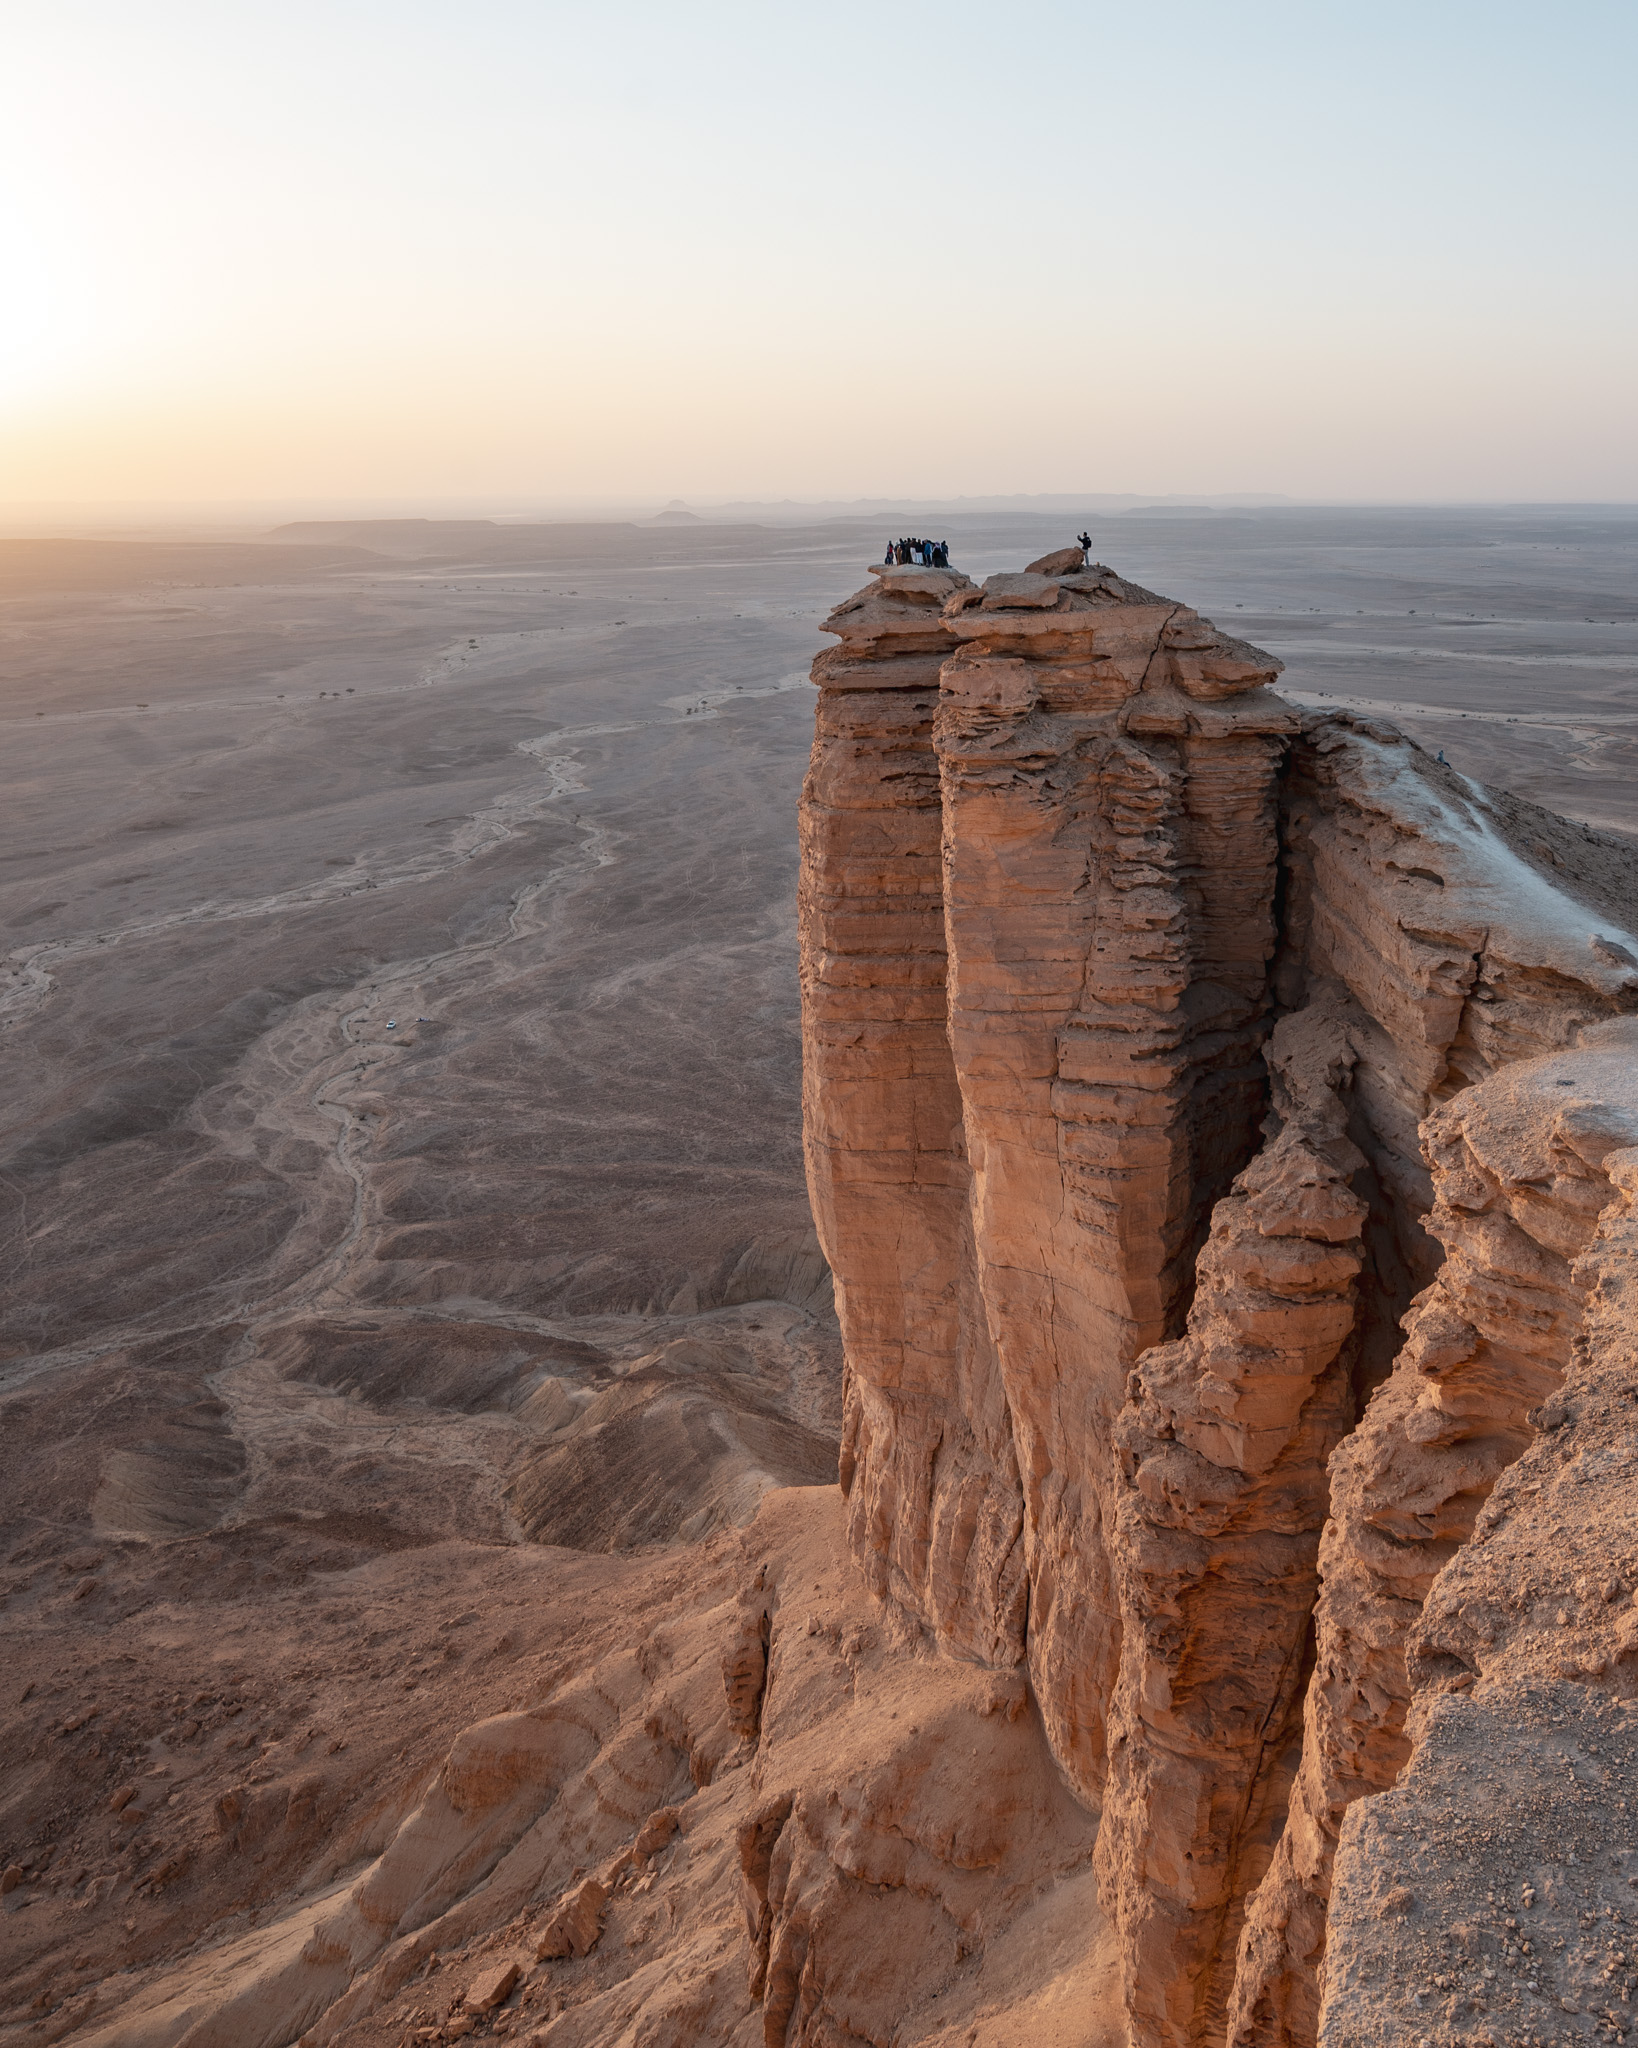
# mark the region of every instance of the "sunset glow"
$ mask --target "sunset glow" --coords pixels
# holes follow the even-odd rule
[[[130,7],[75,0],[10,24],[0,360],[0,501],[10,504],[440,497],[528,502],[897,491],[1238,490],[1363,497],[1628,498],[1638,494],[1631,369],[1638,347],[1631,249],[1633,12],[1584,4],[1542,21],[1521,7],[1051,6],[1020,16],[970,4],[891,10],[845,5],[781,16],[750,6],[325,4]]]

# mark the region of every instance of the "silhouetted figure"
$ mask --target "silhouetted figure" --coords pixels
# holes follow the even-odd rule
[[[891,540],[887,545],[883,559],[885,565],[894,565],[896,558],[895,545]]]
[[[1091,546],[1091,540],[1089,532],[1084,531],[1076,537],[1080,546],[1085,554],[1089,554]]]

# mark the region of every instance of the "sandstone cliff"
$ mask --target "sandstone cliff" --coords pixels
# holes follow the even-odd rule
[[[803,806],[803,964],[810,1177],[821,1241],[833,1265],[849,1366],[843,1469],[854,1545],[867,1571],[954,1649],[1007,1661],[1025,1655],[1056,1754],[1088,1798],[1100,1787],[1120,1625],[1102,1528],[1115,1503],[1111,1432],[1134,1358],[1175,1330],[1211,1205],[1249,1153],[1261,1100],[1276,866],[1275,775],[1292,714],[1263,688],[1278,666],[1171,603],[1105,572],[1058,567],[957,589],[951,579],[889,573],[830,619],[842,648],[815,663],[820,725]]]
[[[1333,2048],[1383,2048],[1432,2029],[1435,2038],[1626,2037],[1638,1978],[1638,1851],[1631,1804],[1638,1795],[1638,1493],[1638,1030],[1627,1020],[1584,1033],[1580,1048],[1514,1065],[1456,1100],[1429,1127],[1437,1197],[1432,1220],[1449,1257],[1418,1309],[1400,1365],[1368,1415],[1359,1455],[1338,1470],[1334,1557],[1320,1616],[1322,1652],[1375,1711],[1331,1712],[1305,1785],[1306,1839],[1341,1817],[1319,2033]]]
[[[1135,2042],[1313,2042],[1319,2023],[1332,1859],[1351,1802],[1392,1785],[1410,1753],[1411,1630],[1567,1365],[1583,1298],[1571,1271],[1610,1192],[1592,1168],[1551,1173],[1531,1197],[1475,1194],[1473,1137],[1491,1075],[1574,1048],[1638,1003],[1638,947],[1619,920],[1635,862],[1605,844],[1578,861],[1574,829],[1471,786],[1380,722],[1298,716],[1269,691],[1277,663],[1072,552],[984,584],[888,571],[831,617],[842,648],[817,660],[818,734],[804,805],[803,937],[810,1180],[848,1352],[845,1458],[851,1544],[868,1580],[957,1655],[1025,1666],[1049,1744],[1080,1798],[1103,1813],[1097,1860]]]

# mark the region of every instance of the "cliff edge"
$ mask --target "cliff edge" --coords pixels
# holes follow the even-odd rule
[[[1278,662],[1072,551],[989,581],[888,571],[832,615],[803,820],[802,936],[810,1183],[847,1349],[843,1475],[851,1546],[868,1582],[956,1657],[1025,1670],[1049,1745],[1078,1799],[1101,1813],[1097,1863],[1134,2043],[1302,2043],[1402,2038],[1360,2030],[1356,1966],[1328,1946],[1337,1843],[1361,1857],[1355,1802],[1417,1780],[1430,1694],[1486,1698],[1486,1665],[1431,1635],[1495,1488],[1529,1451],[1587,1336],[1590,1278],[1626,1199],[1606,1170],[1638,997],[1638,942],[1624,926],[1638,855],[1470,784],[1381,721],[1300,715],[1271,691]],[[1599,1683],[1620,1695],[1628,1676],[1612,1652]],[[1599,1582],[1628,1588],[1613,1550]]]

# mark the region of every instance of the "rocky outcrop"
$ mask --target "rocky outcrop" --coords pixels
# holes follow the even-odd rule
[[[1097,1795],[1118,1652],[1119,1610],[1099,1529],[1114,1502],[1113,1424],[1137,1353],[1179,1330],[1210,1205],[1244,1162],[1262,1105],[1275,877],[1274,776],[1293,715],[1264,690],[1278,664],[1107,570],[1037,569],[974,587],[892,571],[829,620],[843,647],[815,663],[820,725],[804,805],[803,933],[810,1166],[818,1228],[835,1273],[849,1369],[843,1476],[856,1555],[952,1646],[999,1661],[1026,1653],[1055,1752],[1088,1798]],[[935,620],[927,586],[948,586]]]
[[[1418,1315],[1393,1401],[1385,1388],[1366,1456],[1340,1474],[1335,1612],[1323,1617],[1336,1665],[1379,1710],[1353,1722],[1346,1760],[1322,1739],[1347,1722],[1333,1684],[1313,1782],[1328,1826],[1349,1789],[1329,1906],[1320,2038],[1335,2048],[1386,2048],[1433,2028],[1438,2038],[1626,2037],[1638,1978],[1638,1856],[1629,1808],[1638,1764],[1638,1402],[1638,1029],[1625,1023],[1589,1032],[1581,1049],[1514,1067],[1473,1089],[1437,1119],[1430,1148],[1447,1266]]]
[[[1215,1209],[1185,1340],[1143,1354],[1116,1429],[1127,1490],[1118,1508],[1111,1545],[1124,1629],[1098,1860],[1106,1902],[1121,1934],[1125,1997],[1140,2037],[1174,2044],[1221,2036],[1242,1900],[1266,1870],[1294,1764],[1318,1546],[1327,1506],[1326,1460],[1352,1423],[1357,1292],[1366,1204],[1349,1184],[1363,1161],[1345,1133],[1356,1008],[1333,987],[1276,1027],[1267,1054],[1274,1085],[1274,1136]]]
[[[846,1558],[839,1493],[830,1486],[771,1493],[750,1526],[697,1547],[628,1611],[632,1642],[579,1666],[573,1657],[532,1673],[519,1706],[461,1732],[407,1814],[297,1907],[163,1973],[114,1980],[87,2048],[265,2048],[458,2037],[471,2014],[509,2009],[500,2031],[579,2048],[630,2039],[657,2048],[733,2042],[737,2048],[817,2048],[968,2031],[1001,2003],[1024,2014],[1036,1992],[1090,2012],[1084,1951],[1097,1941],[1097,1904],[1088,1892],[1093,1826],[1056,1769],[1019,1676],[933,1653],[870,1598]],[[1020,1985],[1010,1967],[1020,1938],[1028,1947],[1034,1984]]]
[[[1370,735],[1343,790],[1376,792],[1377,864],[1405,872],[1420,844],[1418,924],[1399,911],[1397,948],[1368,892],[1356,888],[1346,917],[1336,846],[1364,846],[1371,811],[1353,802],[1297,844],[1316,848],[1309,943],[1319,965],[1346,968],[1368,1017],[1354,1078],[1366,1137],[1390,1219],[1413,1217],[1421,1185],[1433,1201],[1416,1226],[1446,1253],[1405,1318],[1406,1344],[1331,1465],[1331,1516],[1321,1545],[1316,1670],[1307,1692],[1301,1765],[1275,1861],[1248,1911],[1230,2017],[1229,2040],[1255,2044],[1312,2042],[1317,2024],[1331,1864],[1338,1830],[1351,1802],[1392,1785],[1408,1757],[1406,1640],[1436,1577],[1466,1541],[1496,1480],[1532,1439],[1528,1416],[1563,1375],[1581,1310],[1569,1263],[1588,1240],[1604,1197],[1597,1173],[1562,1161],[1535,1191],[1504,1185],[1484,1164],[1506,1083],[1464,1087],[1518,1058],[1575,1043],[1638,993],[1638,979],[1619,957],[1630,945],[1542,883],[1501,841],[1478,806],[1453,800],[1418,759],[1394,779],[1399,802],[1383,815],[1384,753],[1412,753],[1405,741]],[[1398,1126],[1418,1100],[1430,1104],[1414,1169]]]
[[[1278,665],[1176,605],[1066,555],[983,585],[888,572],[830,619],[843,647],[817,661],[818,735],[804,808],[803,928],[810,1178],[847,1348],[849,1539],[869,1581],[952,1651],[1002,1666],[1022,1661],[1053,1753],[1103,1824],[1097,1861],[1137,2043],[1312,2042],[1318,2025],[1332,1856],[1350,1804],[1393,1783],[1409,1756],[1410,1632],[1568,1360],[1581,1308],[1570,1270],[1605,1196],[1566,1171],[1540,1200],[1481,1186],[1477,1119],[1494,1075],[1571,1050],[1638,1002],[1638,949],[1608,888],[1580,887],[1554,825],[1464,782],[1387,725],[1343,715],[1300,718],[1266,688]]]
[[[977,587],[951,573],[887,570],[832,615],[802,815],[801,933],[808,1175],[848,1355],[840,1481],[761,1495],[779,1466],[821,1480],[825,1440],[759,1394],[748,1339],[693,1330],[581,1387],[551,1373],[528,1396],[546,1446],[520,1459],[507,1498],[531,1533],[578,1547],[534,1554],[572,1618],[528,1658],[508,1630],[459,1682],[494,1667],[481,1718],[322,1847],[296,1906],[159,1976],[114,1975],[61,2024],[104,2048],[359,2043],[517,2033],[567,2048],[617,2041],[797,2048],[1126,2038],[1137,2048],[1364,2048],[1626,2037],[1638,1978],[1638,1857],[1627,1811],[1638,1757],[1638,1301],[1637,855],[1463,781],[1385,725],[1297,714],[1269,691],[1274,662],[1071,550]],[[239,1766],[214,1806],[218,1857],[260,1861],[279,1828],[317,1857],[326,1780]],[[102,1824],[123,1838],[174,1796],[162,1771],[123,1784]],[[180,1818],[143,1882],[178,1883]],[[26,2005],[0,2033],[36,2037]],[[333,1383],[356,1379],[350,1332]]]
[[[948,1033],[938,764],[931,744],[940,666],[954,647],[941,607],[971,585],[957,573],[895,570],[836,610],[829,623],[842,643],[814,663],[820,693],[814,749],[800,811],[805,1144],[816,1224],[839,1281],[838,1312],[850,1336],[841,1469],[852,1547],[871,1585],[926,1621],[949,1648],[1003,1665],[1022,1657],[1025,1594],[1020,1492],[1011,1426],[975,1278],[967,1149]]]

